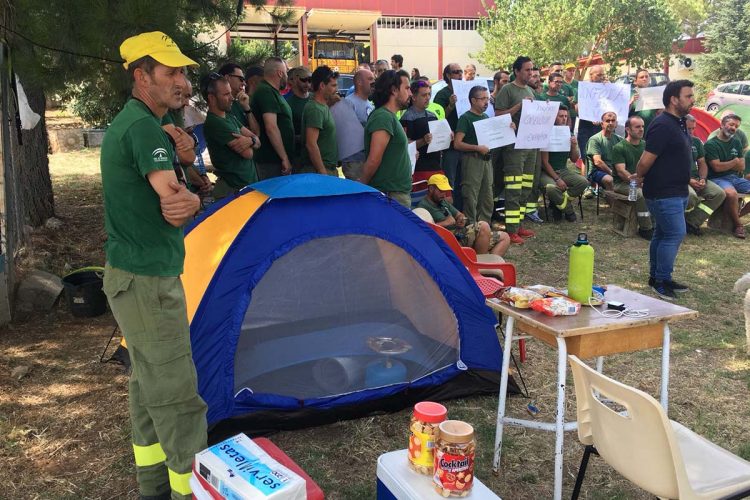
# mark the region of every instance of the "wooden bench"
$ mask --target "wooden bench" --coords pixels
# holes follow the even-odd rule
[[[611,207],[612,215],[612,220],[613,230],[617,233],[625,237],[635,237],[638,233],[638,223],[635,202],[628,200],[628,196],[617,193],[613,191],[605,190],[604,195]]]
[[[723,204],[715,210],[708,220],[708,226],[711,228],[730,233],[734,233],[734,225],[730,217],[726,214]],[[750,193],[738,193],[739,209],[740,211],[746,203],[750,203]]]

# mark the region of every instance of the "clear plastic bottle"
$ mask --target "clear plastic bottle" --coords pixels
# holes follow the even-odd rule
[[[408,451],[409,465],[412,470],[425,475],[432,475],[434,464],[434,449],[439,433],[439,424],[446,420],[447,409],[439,403],[425,401],[415,404],[410,424],[410,433]]]
[[[589,243],[586,233],[579,233],[578,238],[574,246],[570,248],[569,255],[568,291],[568,296],[582,304],[589,304],[589,299],[592,295],[593,276],[594,260],[594,249]]]
[[[629,183],[629,187],[628,198],[629,201],[636,201],[637,199],[637,192],[638,188],[637,181],[636,179],[631,179]]]

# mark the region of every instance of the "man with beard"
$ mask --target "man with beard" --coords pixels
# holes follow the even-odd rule
[[[213,193],[215,199],[220,199],[258,180],[255,165],[253,160],[254,150],[259,148],[260,144],[255,134],[241,124],[231,112],[233,99],[229,82],[213,73],[205,79],[202,90],[203,96],[208,104],[208,110],[203,128],[209,153],[217,178]]]
[[[701,236],[701,225],[722,205],[726,196],[724,190],[708,178],[708,166],[705,159],[705,151],[703,142],[694,135],[698,120],[689,113],[686,117],[686,127],[691,136],[692,146],[692,165],[687,208],[685,216],[687,232],[696,236]],[[745,159],[747,169],[747,155]]]
[[[490,223],[494,206],[493,201],[493,175],[490,151],[487,146],[479,144],[473,123],[489,118],[486,112],[489,102],[489,94],[486,88],[479,86],[474,86],[469,93],[469,101],[471,108],[459,118],[455,134],[454,145],[457,150],[463,152],[461,164],[463,182],[461,187],[464,204],[464,212],[472,224],[481,221]]]
[[[494,110],[495,99],[497,95],[504,85],[508,84],[510,80],[510,73],[504,70],[500,70],[495,73],[493,80],[494,86],[493,91],[490,96],[490,104],[493,108],[493,114]]]
[[[314,172],[336,176],[338,175],[336,168],[338,160],[338,152],[336,138],[336,127],[328,103],[331,96],[337,92],[338,86],[337,82],[339,74],[325,65],[317,68],[312,74],[312,86],[314,93],[313,97],[305,106],[302,119],[302,129],[304,137],[304,147],[302,153],[301,172]]]
[[[255,157],[259,179],[263,180],[281,175],[289,175],[292,170],[291,160],[294,154],[294,133],[293,116],[290,106],[279,92],[287,86],[287,69],[286,64],[281,58],[273,57],[266,60],[264,67],[264,78],[259,84],[253,96],[252,111],[260,126],[260,134],[261,146]]]
[[[243,126],[247,127],[257,134],[259,129],[257,122],[253,116],[250,106],[251,99],[249,95],[246,91],[246,80],[241,67],[233,63],[227,63],[218,70],[218,73],[226,78],[229,83],[232,90],[233,99],[231,112]]]
[[[610,111],[603,113],[601,122],[596,122],[601,124],[601,131],[594,135],[588,140],[586,153],[590,166],[590,171],[587,176],[592,183],[596,183],[608,190],[613,190],[614,174],[614,165],[612,159],[612,148],[624,139],[615,133],[617,122],[617,116],[615,112]]]
[[[399,71],[387,70],[376,79],[373,94],[373,100],[376,108],[370,115],[365,128],[365,152],[367,158],[363,166],[360,181],[377,189],[407,208],[411,208],[411,190],[412,186],[411,165],[408,153],[408,139],[396,116],[396,112],[407,107],[411,94],[409,86],[409,75],[404,70]]]
[[[299,66],[291,69],[288,74],[290,91],[285,97],[292,111],[293,123],[295,135],[295,150],[294,167],[298,167],[300,158],[304,147],[304,140],[302,126],[302,117],[305,106],[310,99],[311,74],[309,70],[303,66]]]
[[[588,152],[588,142],[590,138],[601,130],[601,122],[593,122],[586,120],[579,119],[579,125],[577,137],[582,152]],[[599,65],[594,65],[589,70],[589,81],[596,83],[603,83],[606,81],[606,77],[603,66]]]
[[[649,249],[650,265],[649,285],[656,294],[667,300],[675,300],[676,293],[687,292],[688,288],[672,279],[673,266],[681,243],[686,233],[686,226],[684,214],[687,203],[692,158],[691,141],[685,125],[685,118],[694,104],[693,83],[687,80],[668,82],[663,95],[664,112],[653,120],[645,136],[646,148],[637,165],[637,177],[642,180],[644,194],[649,210],[655,221],[655,226]]]
[[[431,93],[431,87],[429,83],[421,80],[412,81],[410,88],[412,96],[411,105],[403,114],[400,119],[400,123],[404,128],[410,141],[415,141],[419,155],[413,176],[413,182],[428,180],[434,173],[442,173],[441,166],[441,151],[427,153],[432,137],[429,128],[429,122],[438,120],[437,115],[428,109]]]

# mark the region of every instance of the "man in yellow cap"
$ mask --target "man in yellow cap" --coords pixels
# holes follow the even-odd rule
[[[184,292],[179,277],[183,270],[184,253],[183,226],[199,209],[200,199],[179,182],[172,161],[176,148],[159,124],[168,109],[179,107],[185,82],[184,67],[198,65],[182,53],[170,37],[160,32],[150,32],[127,38],[119,48],[132,83],[132,97],[107,129],[101,148],[101,166],[107,238],[104,289],[116,320],[127,342],[132,368],[129,386],[129,400],[133,446],[141,499],[186,499],[192,497],[189,481],[194,454],[206,446],[206,405],[197,393],[196,373],[192,358]]]
[[[470,223],[465,215],[457,210],[446,198],[450,196],[452,191],[448,178],[442,174],[434,174],[428,180],[428,194],[419,202],[418,207],[427,210],[433,218],[434,223],[452,231],[462,246],[472,247],[479,254],[491,253],[500,256],[504,255],[510,245],[510,238],[507,233],[500,231],[492,231],[488,223],[482,220],[476,223]]]

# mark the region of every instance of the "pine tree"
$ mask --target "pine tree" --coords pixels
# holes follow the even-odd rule
[[[711,7],[709,18],[705,31],[705,45],[707,52],[696,61],[697,80],[703,90],[712,88],[717,84],[729,81],[747,79],[750,75],[750,0],[716,0]]]

